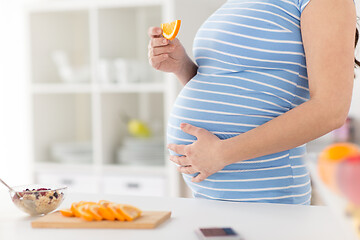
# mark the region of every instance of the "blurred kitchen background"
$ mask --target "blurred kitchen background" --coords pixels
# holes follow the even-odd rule
[[[152,70],[147,61],[148,27],[177,19],[183,20],[179,36],[191,56],[192,41],[199,26],[225,0],[41,0],[13,0],[0,2],[0,79],[1,83],[0,92],[0,176],[12,185],[25,184],[33,182],[42,183],[67,184],[72,192],[92,192],[97,193],[184,197],[191,196],[175,168],[168,160],[164,144],[165,125],[169,110],[180,88],[174,76]],[[344,215],[346,204],[344,199],[333,194],[320,182],[316,169],[317,154],[326,146],[337,141],[347,141],[360,144],[360,71],[357,71],[352,104],[347,124],[342,128],[308,144],[308,164],[311,171],[314,189],[313,204],[331,206],[339,215]],[[358,13],[360,3],[356,0]]]
[[[67,184],[72,192],[89,192],[140,195],[165,196],[190,196],[174,166],[169,162],[165,145],[165,125],[169,110],[181,87],[174,76],[156,71],[148,64],[147,51],[149,39],[147,33],[149,27],[178,19],[182,20],[180,39],[191,55],[192,41],[197,30],[204,20],[225,1],[214,0],[185,1],[173,0],[80,0],[76,1],[58,0],[18,0],[0,3],[0,20],[3,31],[1,38],[0,75],[3,85],[1,89],[2,129],[0,137],[4,147],[0,151],[1,160],[0,173],[3,178],[12,185],[31,182],[40,183]]]

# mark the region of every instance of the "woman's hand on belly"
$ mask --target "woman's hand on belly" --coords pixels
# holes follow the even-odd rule
[[[178,169],[180,173],[191,174],[200,173],[191,180],[194,182],[201,182],[209,176],[223,169],[227,165],[223,158],[222,149],[222,141],[218,137],[206,130],[183,122],[180,126],[184,132],[194,136],[198,139],[195,142],[189,145],[185,145],[169,144],[168,148],[178,154],[182,155],[184,156],[170,156],[170,160],[179,165]]]

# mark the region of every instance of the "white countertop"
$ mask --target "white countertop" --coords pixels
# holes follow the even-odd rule
[[[348,239],[359,240],[355,231],[354,225],[352,221],[346,214],[346,208],[348,204],[346,199],[332,192],[323,182],[320,178],[318,171],[316,160],[316,157],[313,153],[312,155],[308,154],[306,162],[307,168],[309,169],[313,186],[316,190],[317,193],[325,205],[328,206],[339,221],[339,223],[346,232]]]
[[[69,207],[71,202],[83,200],[94,201],[105,199],[117,202],[133,204],[144,210],[172,210],[172,218],[153,230],[116,230],[54,229],[31,229],[30,222],[36,218],[29,217],[16,208],[12,203],[6,190],[0,189],[0,240],[46,239],[50,240],[96,239],[122,239],[126,240],[141,239],[152,239],[193,240],[197,239],[194,230],[200,227],[232,227],[247,240],[346,240],[346,235],[339,226],[337,220],[327,207],[300,206],[263,204],[219,202],[210,200],[177,198],[135,197],[129,197],[97,195],[77,195],[73,194],[64,201],[62,208]]]

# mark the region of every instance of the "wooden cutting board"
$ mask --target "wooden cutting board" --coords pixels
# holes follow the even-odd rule
[[[151,229],[155,228],[159,225],[171,217],[171,212],[167,211],[146,211],[142,212],[142,216],[132,221],[127,222],[127,221],[122,222],[120,221],[109,221],[105,220],[101,221],[95,221],[89,222],[79,218],[75,217],[66,217],[62,216],[58,211],[39,218],[31,223],[33,228],[73,228],[82,229],[87,228],[110,229]]]

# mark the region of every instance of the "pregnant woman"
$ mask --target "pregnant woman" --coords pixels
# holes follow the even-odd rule
[[[175,103],[168,122],[168,147],[172,153],[170,160],[179,165],[178,169],[196,197],[216,200],[300,204],[310,204],[311,189],[309,174],[304,164],[305,144],[341,126],[347,117],[351,99],[354,75],[354,46],[356,27],[356,14],[353,0],[229,0],[208,18],[198,31],[194,41],[193,50],[196,64],[189,58],[178,39],[169,41],[162,37],[160,28],[150,28],[149,61],[154,68],[162,71],[174,73],[184,86]]]

